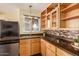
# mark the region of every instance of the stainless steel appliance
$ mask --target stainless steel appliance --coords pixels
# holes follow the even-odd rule
[[[9,43],[5,44],[7,43],[1,44],[0,45],[0,56],[18,56],[19,48],[18,44],[19,46],[18,42],[13,43],[11,42]]]
[[[18,22],[6,21],[0,21],[0,56],[17,56],[19,51],[19,29]]]

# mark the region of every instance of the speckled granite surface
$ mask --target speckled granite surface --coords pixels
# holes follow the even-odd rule
[[[74,47],[75,46],[71,46],[74,45],[74,39],[79,36],[79,30],[47,30],[43,33],[45,33],[45,36],[43,38],[51,43],[56,45],[56,46],[64,48],[64,49],[69,51],[70,52],[74,54],[79,55],[79,49]]]

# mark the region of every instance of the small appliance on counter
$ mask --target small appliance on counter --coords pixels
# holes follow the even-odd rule
[[[19,47],[19,27],[18,22],[12,21],[6,21],[0,20],[0,56],[17,56],[18,55]]]

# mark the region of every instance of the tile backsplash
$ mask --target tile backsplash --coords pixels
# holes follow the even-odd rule
[[[62,36],[66,38],[69,38],[74,39],[79,37],[79,30],[45,30],[45,33],[58,36]]]

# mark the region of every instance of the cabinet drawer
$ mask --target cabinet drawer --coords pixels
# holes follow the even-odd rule
[[[20,45],[23,45],[31,43],[30,42],[29,38],[28,40],[20,40]]]
[[[25,46],[21,45],[20,44],[20,49],[30,49],[30,48],[29,44],[28,46],[23,45]]]
[[[39,37],[38,39],[32,39],[31,42],[33,43],[40,42],[40,41]]]

